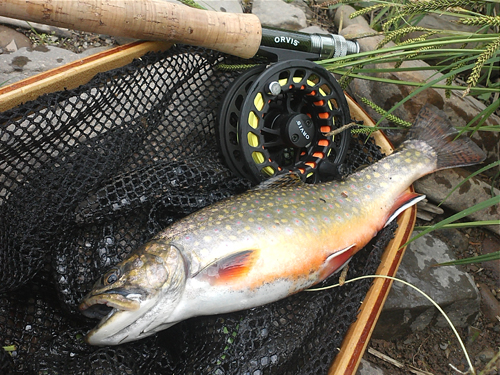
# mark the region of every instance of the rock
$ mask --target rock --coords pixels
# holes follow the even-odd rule
[[[486,107],[482,102],[470,96],[462,97],[462,92],[452,91],[450,99],[445,97],[445,90],[431,88],[421,92],[396,110],[394,114],[406,121],[413,122],[417,114],[424,104],[429,103],[444,111],[455,126],[464,126]],[[402,85],[382,84],[378,82],[354,78],[348,90],[356,96],[364,97],[386,110],[390,109],[413,91],[414,87]],[[364,36],[357,40],[362,52],[375,50],[383,37],[379,35],[370,37],[375,31],[369,27],[364,19],[356,20],[349,20],[348,17],[354,9],[350,7],[343,6],[338,9],[343,14],[336,17],[338,23],[342,19],[344,24],[340,34],[349,39]],[[371,75],[383,78],[402,81],[425,82],[441,77],[441,74],[433,70],[425,70],[429,65],[422,60],[405,61],[402,66],[412,68],[423,68],[412,71],[387,73],[375,73]],[[500,132],[478,132],[471,137],[483,148],[487,155],[486,163],[490,163],[500,159]],[[397,147],[404,139],[405,131],[387,131],[386,133],[394,144]],[[500,125],[500,118],[492,113],[486,121],[484,125]],[[382,63],[368,66],[375,69],[394,68],[394,63]],[[369,107],[364,105],[364,108],[371,117],[377,120],[382,117]],[[387,46],[395,46],[391,41]],[[444,83],[443,79],[440,83]]]
[[[500,251],[500,240],[495,237],[490,235],[483,240],[482,247],[482,254],[488,254]],[[489,261],[480,263],[482,267],[491,271],[496,279],[497,280],[497,284],[500,290],[500,259]]]
[[[346,5],[341,5],[336,12],[333,20],[335,25],[341,30],[351,25],[361,25],[364,27],[369,28],[369,24],[364,17],[356,17],[351,19],[349,16],[356,11],[352,6]]]
[[[309,0],[286,0],[287,3],[292,5],[298,8],[304,12],[307,21],[313,20],[316,15],[315,14],[312,10],[310,6],[311,1]]]
[[[479,288],[481,295],[482,302],[481,309],[486,319],[493,323],[498,323],[500,320],[500,303],[492,293],[487,285],[483,284],[479,284]]]
[[[196,2],[200,5],[204,7],[208,10],[211,10],[219,12],[238,13],[242,13],[242,7],[240,1],[236,0],[197,0]]]
[[[302,32],[310,34],[329,34],[329,32],[318,26],[314,25],[313,25],[300,30],[300,32]]]
[[[496,353],[496,352],[493,348],[489,347],[486,347],[480,352],[475,357],[484,363],[487,363],[492,360]]]
[[[475,319],[479,311],[480,296],[473,280],[468,274],[454,266],[432,267],[436,264],[453,260],[454,256],[450,246],[432,232],[413,241],[407,249],[397,273],[397,277],[410,283],[427,294],[445,310],[455,326],[464,327]],[[372,337],[389,340],[405,335],[413,331],[421,331],[435,320],[438,327],[448,326],[446,322],[427,299],[411,288],[394,281]]]
[[[14,52],[23,47],[29,48],[33,47],[31,41],[25,35],[18,32],[6,26],[0,25],[0,48],[4,50],[4,52]]]
[[[414,184],[414,188],[418,192],[426,195],[429,200],[437,203],[441,202],[452,189],[461,182],[470,174],[466,171],[459,168],[454,168],[433,173],[418,180]],[[445,207],[457,212],[464,210],[490,198],[492,191],[491,186],[479,179],[472,177],[458,189],[454,191],[446,201],[441,206]],[[498,221],[500,217],[500,211],[498,205],[494,205],[487,208],[469,215],[469,219],[478,221],[483,220],[489,220]],[[484,227],[495,233],[500,234],[500,225],[493,225]],[[493,188],[493,194],[497,195],[500,194],[500,190]]]
[[[11,54],[4,54],[0,55],[0,83],[5,82],[11,84],[17,81],[54,68],[59,67],[68,63],[91,55],[110,48],[111,47],[102,47],[89,49],[79,54],[74,53],[68,50],[52,46],[38,46],[34,49],[22,48]]]
[[[385,375],[384,370],[380,368],[374,364],[362,358],[359,365],[356,375]]]
[[[256,15],[264,26],[272,27],[290,30],[299,30],[304,28],[307,26],[305,13],[302,10],[281,0],[253,0],[252,13]]]

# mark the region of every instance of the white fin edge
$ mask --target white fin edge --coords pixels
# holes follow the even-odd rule
[[[403,205],[401,206],[389,217],[384,226],[384,228],[394,220],[401,213],[408,208],[412,206],[426,198],[426,196],[424,195],[417,195],[412,199],[407,202]]]

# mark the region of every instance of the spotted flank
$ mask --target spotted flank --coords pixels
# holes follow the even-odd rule
[[[162,231],[150,242],[140,247],[127,259],[117,265],[98,281],[91,292],[84,298],[80,308],[85,315],[101,318],[100,324],[87,335],[87,342],[98,345],[112,345],[143,338],[193,316],[225,313],[253,307],[275,301],[305,289],[325,279],[343,267],[354,254],[363,247],[389,222],[393,220],[404,210],[424,197],[410,192],[408,188],[416,179],[440,169],[479,163],[485,158],[483,152],[466,137],[453,141],[456,132],[442,115],[424,107],[417,119],[407,141],[395,153],[339,182],[331,182],[313,185],[303,183],[296,174],[287,174],[274,177],[241,195],[222,201],[188,216]]]

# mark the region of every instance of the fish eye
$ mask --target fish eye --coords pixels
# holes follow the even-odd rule
[[[103,276],[103,284],[108,285],[115,283],[118,279],[120,275],[120,273],[118,269],[113,269]]]

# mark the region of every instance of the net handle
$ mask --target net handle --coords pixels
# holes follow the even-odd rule
[[[116,0],[87,0],[83,1],[71,0],[1,0],[0,5],[0,15],[17,19],[94,33],[148,40],[164,40],[209,48],[244,58],[250,58],[256,54],[261,42],[262,31],[260,22],[256,15],[218,12],[198,9],[161,0],[142,0],[138,1]]]

